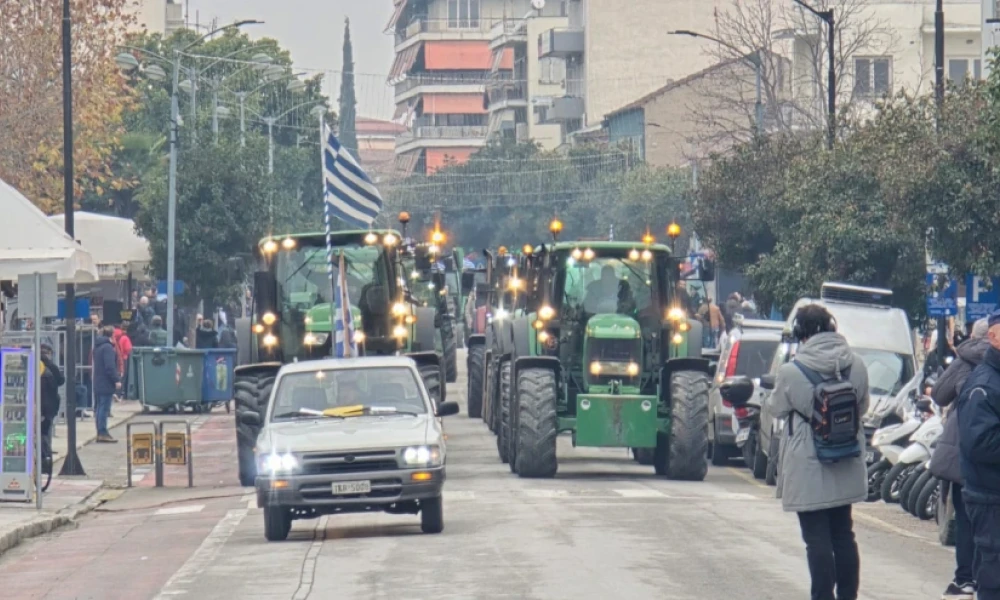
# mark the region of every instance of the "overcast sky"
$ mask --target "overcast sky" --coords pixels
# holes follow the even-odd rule
[[[393,0],[182,0],[188,4],[190,20],[205,23],[217,17],[221,24],[239,19],[260,19],[266,24],[246,27],[245,31],[254,37],[264,36],[276,38],[290,52],[297,68],[338,71],[332,86],[327,76],[327,92],[335,103],[339,94],[339,72],[341,68],[344,21],[345,16],[350,18],[356,70],[358,74],[357,91],[360,115],[391,119],[393,110],[391,90],[384,81],[393,61],[393,41],[383,30],[393,11]]]

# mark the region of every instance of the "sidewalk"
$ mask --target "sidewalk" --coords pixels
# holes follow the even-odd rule
[[[113,405],[112,410],[113,417],[109,421],[109,430],[123,441],[117,444],[92,444],[96,434],[93,418],[77,420],[77,440],[78,452],[87,475],[82,477],[57,477],[67,452],[66,424],[57,425],[52,445],[55,453],[54,475],[50,488],[43,496],[43,507],[41,511],[36,510],[34,504],[0,503],[0,554],[26,539],[47,533],[70,522],[99,505],[105,500],[105,494],[100,493],[108,478],[107,474],[125,470],[124,424],[142,411],[138,401],[126,401]]]

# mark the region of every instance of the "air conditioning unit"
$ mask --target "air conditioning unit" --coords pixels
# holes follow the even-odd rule
[[[880,288],[866,287],[843,283],[824,282],[821,287],[820,298],[825,301],[892,307],[892,290]]]

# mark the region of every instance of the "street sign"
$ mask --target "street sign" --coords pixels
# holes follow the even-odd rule
[[[29,502],[34,499],[35,485],[34,477],[35,385],[34,353],[30,350],[15,348],[5,348],[0,351],[0,501],[14,501]]]
[[[926,276],[927,316],[933,318],[949,317],[957,315],[957,296],[958,286],[956,280],[929,273]]]
[[[18,298],[27,300],[35,297],[37,287],[39,296],[41,313],[40,317],[34,314],[35,310],[32,302],[25,301],[19,302],[19,318],[33,318],[40,321],[42,317],[55,317],[58,313],[58,294],[57,277],[55,273],[40,274],[20,275],[18,279]],[[36,275],[39,283],[36,287]]]
[[[164,459],[162,463],[172,465],[183,465],[187,464],[186,447],[186,437],[184,433],[180,432],[167,432],[164,437]]]
[[[138,433],[132,435],[132,465],[149,465],[153,464],[153,441],[154,435],[151,433]]]
[[[972,322],[987,317],[1000,306],[1000,276],[988,280],[969,274],[966,278],[966,322]]]

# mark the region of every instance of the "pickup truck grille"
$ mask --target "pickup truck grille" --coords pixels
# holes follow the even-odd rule
[[[326,453],[308,453],[301,456],[301,473],[305,475],[350,473],[395,470],[399,468],[396,458],[396,451],[371,451],[352,453],[348,452]]]

